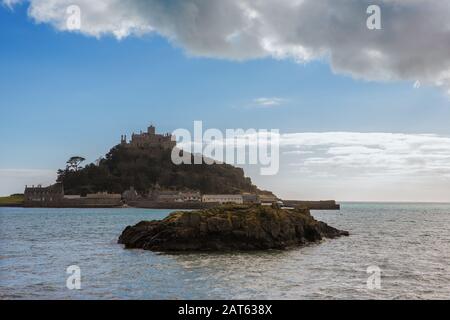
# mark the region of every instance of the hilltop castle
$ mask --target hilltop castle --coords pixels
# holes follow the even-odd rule
[[[133,133],[130,141],[128,143],[126,135],[121,135],[121,145],[133,147],[140,147],[138,148],[147,147],[155,147],[159,146],[165,149],[171,149],[176,146],[175,137],[168,133],[164,134],[156,134],[156,128],[152,125],[150,125],[147,130],[147,132],[142,132],[142,131],[138,134]]]

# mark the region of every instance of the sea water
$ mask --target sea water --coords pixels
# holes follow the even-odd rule
[[[253,252],[168,254],[139,250],[126,250],[116,242],[123,229],[142,220],[163,219],[171,210],[127,209],[88,209],[0,208],[0,299],[380,299],[450,299],[450,204],[343,203],[340,211],[312,211],[315,217],[333,226],[350,232],[350,236],[325,241],[304,247],[281,251],[276,250]],[[66,271],[69,266],[77,266],[80,271],[80,289],[68,289],[66,280],[72,275]],[[371,286],[373,276],[379,276],[379,286]],[[380,274],[367,273],[375,268]]]

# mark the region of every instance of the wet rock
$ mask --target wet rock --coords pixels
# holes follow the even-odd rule
[[[283,249],[319,241],[325,238],[333,238],[341,236],[347,236],[348,232],[336,229],[322,222],[315,220],[310,214],[309,209],[292,209],[288,210],[255,205],[253,206],[235,205],[233,206],[224,206],[200,211],[182,212],[174,212],[161,221],[143,221],[133,226],[129,226],[122,232],[118,242],[125,245],[127,249],[136,248],[157,251],[216,251],[249,250]]]

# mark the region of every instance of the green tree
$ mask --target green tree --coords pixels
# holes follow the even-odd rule
[[[66,170],[69,171],[73,171],[77,172],[80,169],[82,169],[80,165],[80,164],[86,160],[85,158],[78,156],[72,156],[66,163]]]
[[[186,164],[177,166],[171,162],[171,150],[157,147],[143,148],[130,148],[119,145],[112,148],[98,164],[88,164],[81,169],[80,165],[85,159],[81,157],[73,157],[67,161],[66,169],[58,170],[58,182],[63,182],[65,193],[70,194],[95,193],[105,191],[113,193],[121,193],[132,186],[141,194],[146,195],[156,183],[164,189],[183,190],[198,190],[204,193],[222,193],[227,194],[243,192],[257,192],[258,190],[252,183],[250,179],[244,176],[244,171],[227,164],[204,165],[190,165]]]

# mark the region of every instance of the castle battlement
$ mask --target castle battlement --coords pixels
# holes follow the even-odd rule
[[[121,145],[132,147],[137,147],[141,148],[150,147],[155,147],[159,146],[165,149],[171,149],[176,146],[176,142],[174,137],[170,133],[162,134],[157,134],[156,129],[152,124],[147,128],[147,132],[133,133],[129,142],[127,142],[126,134],[121,136]]]

